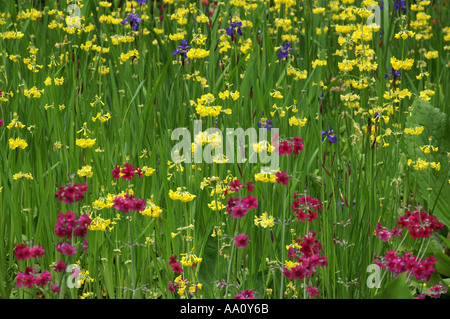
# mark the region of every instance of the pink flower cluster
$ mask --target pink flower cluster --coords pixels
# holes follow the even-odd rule
[[[399,256],[397,251],[393,250],[391,251],[387,251],[385,257],[377,257],[375,253],[374,257],[374,261],[380,268],[389,270],[396,276],[404,272],[407,272],[407,277],[414,276],[416,280],[424,280],[429,281],[431,278],[435,270],[434,265],[438,259],[432,256],[425,258],[427,259],[419,260],[410,252],[406,252],[403,257]]]
[[[40,287],[44,287],[50,284],[52,280],[52,277],[50,272],[46,270],[40,273],[37,273],[36,270],[30,267],[26,267],[24,272],[18,272],[16,279],[16,288],[33,288],[36,286]],[[37,258],[42,257],[45,253],[44,248],[37,246],[29,247],[24,244],[20,244],[15,247],[14,256],[19,260],[26,260],[32,258]],[[54,285],[50,288],[55,292],[59,292],[59,287],[56,285]]]
[[[397,221],[400,228],[405,228],[409,230],[412,238],[414,239],[419,238],[427,238],[431,236],[434,231],[438,231],[445,225],[442,223],[440,223],[436,217],[428,215],[425,211],[416,210],[414,211],[407,211],[403,216],[399,217]]]
[[[52,282],[52,277],[50,271],[44,271],[38,275],[35,270],[30,267],[26,267],[25,272],[19,272],[16,278],[16,288],[20,288],[24,287],[32,289],[35,285],[40,287],[44,287]]]
[[[322,248],[320,242],[317,240],[315,232],[310,231],[302,238],[297,238],[297,242],[301,247],[299,250],[290,245],[288,252],[288,256],[291,260],[295,260],[296,265],[290,269],[285,266],[283,268],[283,275],[289,279],[304,279],[308,280],[315,274],[317,267],[324,267],[328,265],[328,261],[326,257],[320,255]]]
[[[428,292],[428,296],[434,299],[436,299],[440,298],[442,294],[446,294],[447,292],[447,287],[442,285],[442,282],[438,282],[440,283],[436,285],[429,288]],[[422,293],[415,298],[418,299],[425,299],[427,295],[426,293]]]
[[[79,237],[86,237],[88,228],[91,222],[91,219],[88,214],[82,215],[77,219],[73,211],[69,211],[65,213],[59,212],[58,219],[55,226],[55,232],[58,237],[70,239],[74,236]]]
[[[300,151],[304,150],[303,139],[300,137],[295,136],[292,140],[289,140],[281,142],[280,145],[275,144],[274,146],[276,151],[281,155],[290,155],[292,152],[296,155],[298,155]]]
[[[307,218],[310,222],[314,220],[318,217],[318,209],[323,210],[323,206],[321,201],[308,195],[304,196],[300,196],[299,194],[293,193],[294,197],[294,201],[291,206],[293,213],[297,214],[297,219],[304,222]]]
[[[117,179],[122,178],[124,180],[129,181],[137,174],[139,178],[143,178],[143,173],[141,168],[137,167],[135,167],[131,164],[127,163],[125,163],[123,168],[122,168],[118,165],[112,170],[112,174],[114,179],[119,180]]]
[[[171,267],[172,267],[172,271],[177,273],[179,274],[183,272],[183,270],[179,261],[177,261],[177,257],[178,256],[174,255],[169,258],[169,262],[168,262]]]
[[[256,209],[258,206],[258,199],[250,194],[243,198],[233,197],[229,198],[226,209],[229,215],[235,218],[241,218],[245,216],[248,212],[248,210],[252,209]],[[226,191],[226,195],[230,191],[235,193],[239,192],[242,188],[246,188],[248,192],[253,192],[254,186],[250,181],[246,183],[246,187],[237,179],[232,181]]]
[[[144,211],[146,206],[146,200],[144,199],[135,198],[135,196],[133,195],[127,194],[124,196],[116,196],[113,200],[113,208],[117,209],[123,212],[123,213],[127,213],[130,211]]]
[[[44,248],[39,246],[35,246],[31,247],[31,248],[24,244],[20,244],[15,247],[14,256],[19,260],[24,260],[32,258],[37,258],[42,257],[45,253]]]
[[[234,299],[253,299],[255,298],[254,294],[254,290],[252,289],[247,289],[245,290],[244,290],[238,294],[237,293],[234,297]]]
[[[233,197],[228,200],[227,207],[226,209],[230,216],[234,217],[235,218],[241,218],[245,216],[248,212],[248,210],[252,209],[256,209],[258,206],[258,199],[250,194],[243,198],[241,198]]]
[[[402,235],[402,231],[399,229],[395,227],[390,231],[385,227],[382,226],[381,222],[378,222],[375,231],[376,233],[376,237],[382,240],[382,241],[387,242],[390,238],[399,237]]]
[[[87,183],[82,184],[78,183],[76,183],[72,185],[60,186],[58,192],[55,193],[55,197],[59,199],[59,202],[64,202],[68,204],[70,204],[74,202],[79,201],[83,199],[88,189],[87,188]]]

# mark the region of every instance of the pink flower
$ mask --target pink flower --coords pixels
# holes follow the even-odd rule
[[[231,211],[230,216],[234,217],[235,218],[240,218],[244,217],[247,213],[248,212],[246,208],[242,205],[241,204],[237,205],[232,208],[232,213]]]
[[[238,234],[234,239],[234,241],[236,245],[237,248],[245,248],[248,244],[249,238],[246,234],[242,233],[243,234]]]
[[[291,154],[292,150],[292,148],[289,141],[284,141],[280,143],[279,150],[279,154],[282,155],[287,155]]]
[[[283,185],[287,185],[288,181],[289,181],[289,177],[288,177],[286,172],[282,171],[283,172],[277,172],[276,175],[276,181],[278,184],[282,183]]]
[[[60,293],[60,287],[56,284],[55,284],[51,286],[51,290],[56,293]]]
[[[54,271],[57,272],[64,272],[66,269],[66,265],[64,261],[62,260],[60,260],[54,264],[53,267]]]
[[[431,236],[434,231],[438,231],[445,225],[439,222],[437,218],[428,214],[424,211],[416,210],[414,211],[407,211],[403,216],[399,217],[397,221],[400,228],[407,228],[410,232],[412,239],[421,238],[427,238]]]
[[[387,229],[383,229],[378,232],[377,233],[376,237],[381,239],[382,241],[386,242],[391,238],[391,234]]]
[[[121,169],[119,165],[117,165],[112,171],[112,175],[114,179],[118,180],[120,177],[120,171]]]
[[[308,285],[307,289],[306,289],[310,297],[313,298],[317,296],[318,296],[318,289],[317,287],[309,286]]]
[[[68,242],[61,242],[57,244],[56,243],[55,247],[59,252],[70,257],[71,256],[73,256],[76,252],[76,248],[73,246]]]
[[[247,181],[246,184],[245,189],[246,187],[248,191],[251,192],[254,190],[254,186],[251,181]]]
[[[230,181],[229,188],[230,190],[236,192],[238,192],[243,186],[243,184],[237,179],[236,179],[231,182]]]
[[[0,126],[3,126],[4,125],[4,121],[3,118],[0,118]]]
[[[169,284],[169,291],[173,293],[176,293],[176,291],[173,285],[172,281],[170,281]]]
[[[14,256],[19,260],[23,260],[31,258],[31,252],[29,247],[28,247],[24,244],[20,244],[15,247],[15,249]]]
[[[254,299],[254,291],[253,289],[249,290],[247,289],[236,295],[235,294],[234,299]]]
[[[256,197],[249,195],[246,197],[241,199],[241,202],[246,209],[251,209],[255,208],[255,210],[258,206],[258,200]]]
[[[82,184],[78,183],[76,183],[72,185],[60,186],[58,192],[55,193],[55,197],[59,199],[59,202],[64,202],[68,204],[70,204],[74,202],[82,200],[84,197],[84,195],[87,191],[87,183]]]

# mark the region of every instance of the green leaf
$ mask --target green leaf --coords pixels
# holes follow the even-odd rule
[[[217,280],[216,275],[217,264],[218,254],[218,249],[217,238],[209,236],[206,242],[202,256],[203,260],[200,265],[199,274],[199,280],[203,285],[202,289],[205,294],[209,298],[213,298],[215,283],[213,283]]]
[[[428,247],[428,250],[432,255],[433,256],[437,258],[437,262],[435,264],[436,271],[443,275],[447,277],[450,277],[450,257],[444,253],[436,240],[437,239],[433,236],[434,240],[430,240],[430,243]]]
[[[429,102],[420,99],[416,99],[412,105],[413,109],[411,114],[406,121],[406,128],[414,128],[423,126],[424,130],[421,135],[414,135],[404,134],[404,147],[407,158],[416,161],[420,158],[428,162],[440,163],[441,167],[439,171],[433,168],[425,170],[417,170],[413,169],[413,165],[410,166],[421,197],[426,202],[429,212],[438,218],[440,221],[450,228],[450,216],[448,212],[448,207],[450,207],[450,197],[444,194],[450,194],[450,184],[448,181],[449,161],[447,154],[450,150],[450,129],[448,115],[442,112],[437,108],[433,107]],[[419,147],[430,144],[429,137],[432,137],[431,141],[431,145],[438,148],[437,152],[432,151],[427,154],[423,153]]]
[[[375,296],[374,295],[374,299],[413,299],[412,294],[406,282],[406,273],[403,273],[397,278],[392,282],[384,288],[384,290]]]

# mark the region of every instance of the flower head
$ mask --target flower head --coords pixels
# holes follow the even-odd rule
[[[334,135],[334,131],[331,126],[330,124],[329,126],[330,130],[326,131],[322,131],[322,143],[324,140],[326,136],[330,144],[333,143],[337,143],[337,138],[335,134]]]
[[[229,23],[230,26],[226,29],[226,33],[230,36],[232,36],[236,34],[241,35],[243,34],[241,29],[242,25],[242,22],[239,21],[237,22],[230,21]],[[232,16],[231,18],[231,13],[230,15],[230,19],[231,21]]]
[[[278,58],[280,59],[284,59],[288,57],[290,55],[291,59],[293,56],[292,52],[292,48],[290,48],[290,41],[286,41],[288,42],[283,42],[282,47],[278,54]]]
[[[185,40],[181,40],[181,45],[176,46],[179,47],[173,51],[173,56],[179,55],[177,54],[182,54],[184,58],[187,58],[187,53],[189,50],[190,46],[188,46],[188,42]]]
[[[235,242],[237,248],[243,248],[247,246],[249,239],[249,238],[246,234],[242,233],[240,234],[239,234],[234,238],[234,242]]]
[[[128,22],[129,22],[131,26],[134,31],[138,31],[139,25],[140,21],[141,23],[141,18],[139,18],[139,14],[137,13],[131,13],[130,15],[129,13],[125,19],[121,21],[121,24],[124,25]]]

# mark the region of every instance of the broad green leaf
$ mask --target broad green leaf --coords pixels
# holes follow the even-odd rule
[[[415,170],[412,163],[410,166],[421,197],[425,200],[429,211],[443,223],[449,227],[450,225],[450,213],[448,209],[450,206],[450,183],[448,182],[449,160],[447,153],[450,152],[450,129],[448,115],[442,112],[437,108],[433,107],[430,103],[417,98],[412,105],[413,109],[410,116],[406,119],[406,128],[412,129],[423,126],[425,130],[419,135],[404,134],[405,150],[408,159],[416,162],[419,158],[428,162],[440,163],[440,170],[429,168],[425,170]],[[438,151],[426,154],[419,148],[430,144],[430,141],[432,146],[438,147]]]
[[[406,282],[406,273],[403,273],[397,278],[392,282],[384,288],[384,290],[375,296],[374,295],[374,299],[412,299],[413,297],[409,288]]]

